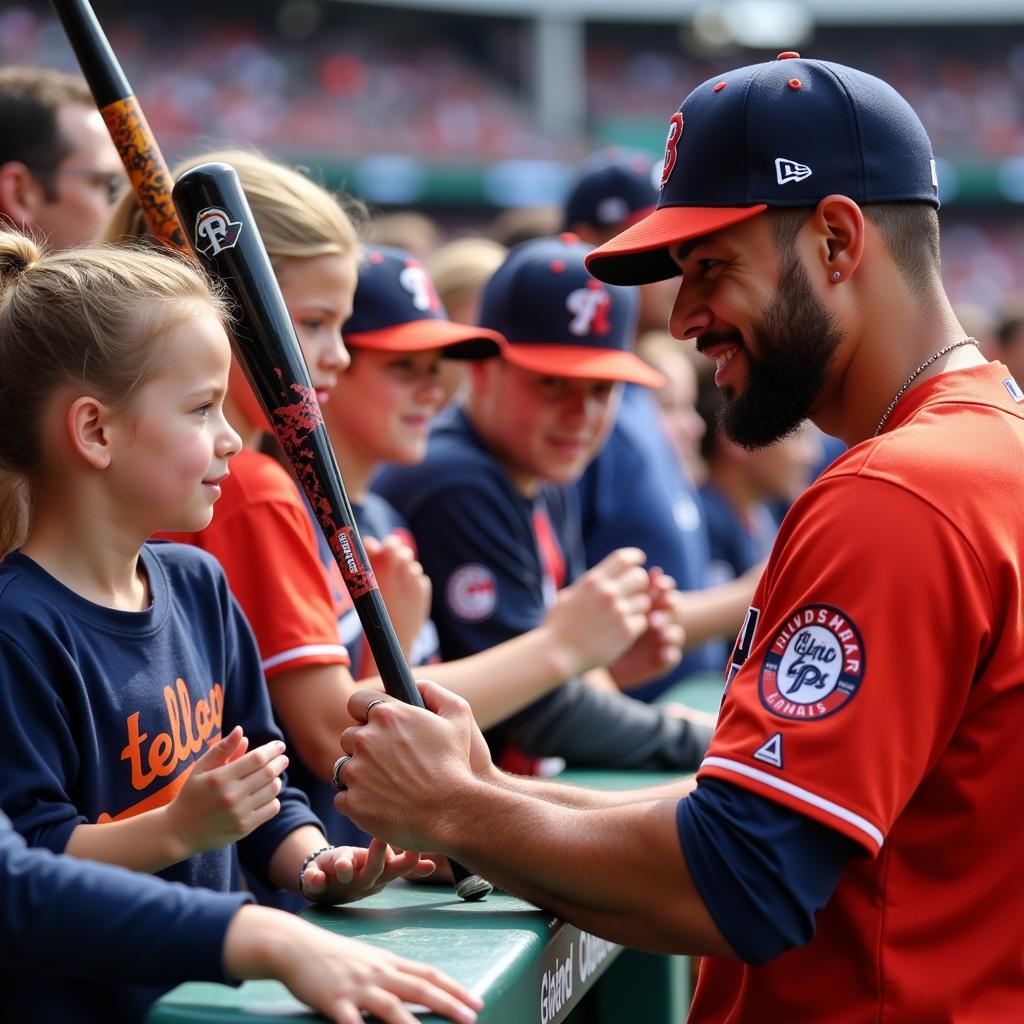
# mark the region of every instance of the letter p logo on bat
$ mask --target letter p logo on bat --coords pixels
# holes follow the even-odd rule
[[[195,227],[196,247],[205,256],[212,257],[224,250],[235,246],[243,225],[241,221],[231,221],[229,215],[222,209],[215,207],[207,207],[197,214]]]

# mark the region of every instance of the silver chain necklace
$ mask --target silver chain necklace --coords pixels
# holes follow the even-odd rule
[[[945,346],[933,354],[913,371],[895,394],[882,416],[872,436],[878,436],[901,398],[916,378],[929,366],[944,355],[957,348],[969,345],[979,346],[977,340],[971,336]]]

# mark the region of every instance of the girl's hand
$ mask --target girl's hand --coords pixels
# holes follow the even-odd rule
[[[399,877],[422,878],[431,874],[436,867],[433,861],[423,858],[416,852],[394,850],[381,840],[372,839],[369,848],[338,847],[324,851],[305,868],[301,880],[301,891],[305,897],[318,903],[334,904],[352,902],[380,891],[389,883]]]
[[[244,837],[278,813],[281,805],[277,797],[282,787],[280,776],[288,764],[284,743],[273,741],[247,753],[248,741],[239,725],[197,760],[181,790],[166,808],[167,819],[183,860],[198,853],[223,847]]]

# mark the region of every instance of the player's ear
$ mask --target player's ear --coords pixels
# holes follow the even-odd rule
[[[813,237],[813,248],[812,259],[820,266],[821,274],[829,283],[836,284],[847,280],[853,275],[863,258],[865,242],[865,219],[860,207],[848,197],[841,195],[830,195],[821,200],[811,218]]]
[[[69,407],[65,419],[65,428],[73,452],[95,469],[106,469],[111,463],[113,446],[112,411],[106,404],[90,395],[78,397]]]

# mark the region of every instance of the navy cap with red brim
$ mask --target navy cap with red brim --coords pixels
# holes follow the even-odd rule
[[[597,347],[552,344],[510,343],[504,348],[503,355],[506,362],[535,373],[556,377],[633,383],[652,388],[662,388],[666,382],[665,376],[630,351]]]

